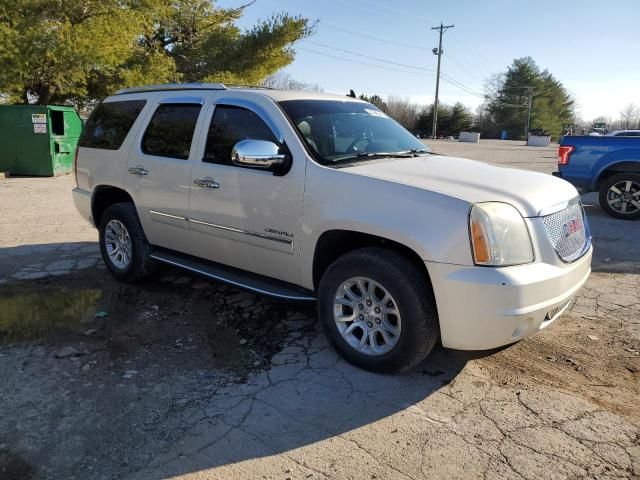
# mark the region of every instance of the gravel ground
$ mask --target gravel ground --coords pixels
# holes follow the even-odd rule
[[[0,182],[0,404],[0,479],[141,479],[174,477],[194,479],[433,478],[640,478],[640,256],[636,247],[640,223],[610,220],[598,209],[593,195],[583,196],[595,239],[594,273],[570,310],[549,328],[511,347],[492,352],[464,353],[438,348],[426,362],[410,374],[395,376],[374,375],[348,365],[333,352],[320,331],[312,306],[280,302],[167,269],[149,281],[133,286],[116,283],[99,261],[96,232],[75,213],[69,193],[74,179],[68,176],[51,179],[11,178]],[[483,142],[477,145],[432,141],[434,151],[550,173],[555,165],[555,149],[532,149],[513,142]]]

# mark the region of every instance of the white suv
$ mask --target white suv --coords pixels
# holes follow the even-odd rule
[[[87,123],[76,154],[77,187],[73,192],[78,211],[99,229],[101,250],[108,269],[121,281],[135,281],[149,273],[159,261],[282,299],[317,301],[319,316],[334,347],[352,363],[376,371],[400,371],[416,365],[427,356],[440,336],[443,346],[465,350],[488,349],[515,342],[554,322],[589,276],[592,250],[588,226],[577,191],[569,183],[548,175],[491,166],[474,161],[437,155],[373,105],[353,98],[305,92],[290,92],[251,88],[228,88],[221,84],[184,84],[125,89],[99,103]]]

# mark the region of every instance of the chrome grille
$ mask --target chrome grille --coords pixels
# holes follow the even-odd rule
[[[588,240],[586,229],[586,221],[581,203],[576,200],[563,210],[543,217],[543,220],[547,234],[557,254],[566,262],[572,262],[581,256]]]

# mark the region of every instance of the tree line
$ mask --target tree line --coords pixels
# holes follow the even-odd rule
[[[427,137],[432,133],[433,113],[434,105],[424,105],[413,103],[408,99],[404,99],[396,96],[389,96],[385,102],[379,95],[367,95],[361,94],[359,98],[375,105],[388,115],[413,133],[422,137]],[[455,105],[440,104],[438,108],[438,136],[457,136],[462,131],[467,131],[473,128],[474,116],[470,109],[458,101]]]
[[[211,0],[13,0],[0,2],[0,37],[4,41],[0,50],[0,100],[9,103],[72,104],[82,108],[122,88],[137,85],[178,82],[222,82],[234,84],[260,84],[281,89],[322,90],[319,85],[297,81],[281,70],[295,59],[294,43],[312,34],[316,25],[305,17],[276,14],[246,30],[241,30],[236,24],[253,0],[238,8],[221,8]],[[532,102],[530,128],[560,136],[564,124],[576,123],[575,102],[560,81],[528,56],[514,60],[507,70],[490,78],[485,87],[485,100],[475,113],[461,103],[438,106],[438,136],[455,136],[465,130],[479,131],[484,138],[500,138],[504,130],[510,139],[524,138],[530,93]],[[433,105],[420,105],[395,96],[384,99],[375,94],[360,96],[376,105],[415,134],[429,137],[432,127]],[[636,128],[640,119],[640,110],[632,104],[623,111],[617,125],[623,128]]]

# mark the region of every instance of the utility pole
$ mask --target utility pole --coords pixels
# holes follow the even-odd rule
[[[443,52],[442,47],[442,41],[443,33],[450,28],[454,28],[454,24],[445,26],[441,21],[440,27],[431,27],[432,30],[439,30],[439,45],[437,49],[435,48],[432,50],[434,54],[438,56],[436,85],[434,106],[433,115],[432,138],[436,138],[437,122],[437,117],[439,98],[439,87],[440,75],[441,57]]]
[[[530,119],[531,115],[532,103],[533,88],[532,86],[528,86],[526,87],[522,87],[523,89],[528,90],[528,108],[527,119],[525,129],[525,142],[529,141],[528,140],[528,135],[530,127]]]

